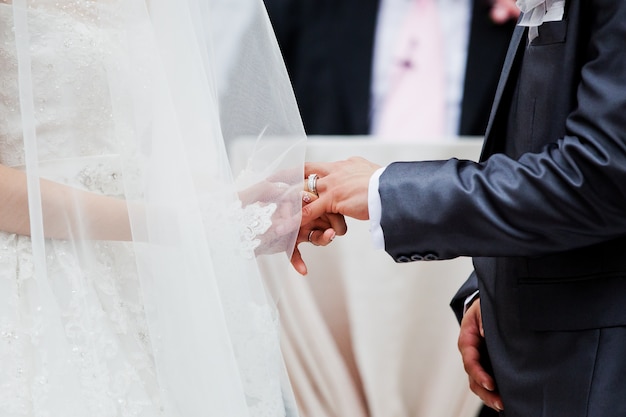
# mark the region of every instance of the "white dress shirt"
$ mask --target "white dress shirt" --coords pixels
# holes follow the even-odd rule
[[[373,247],[376,249],[384,249],[384,237],[381,225],[380,224],[382,213],[382,204],[379,192],[378,193],[379,179],[385,168],[384,167],[377,170],[370,178],[368,190],[368,206],[370,225],[370,233],[372,240]]]
[[[460,111],[462,99],[469,33],[471,0],[436,0],[439,14],[444,43],[445,83],[445,108],[444,112],[446,136],[457,136],[460,119]],[[403,24],[403,18],[407,15],[410,4],[413,0],[381,0],[378,12],[373,59],[371,94],[371,133],[376,134],[382,104],[390,87],[389,78],[394,62],[393,56],[395,49],[396,39]]]

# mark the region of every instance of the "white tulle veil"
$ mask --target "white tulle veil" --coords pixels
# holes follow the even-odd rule
[[[3,107],[10,112],[1,139],[20,151],[0,162],[27,173],[31,239],[27,239],[33,278],[18,286],[19,300],[2,303],[0,325],[18,323],[16,332],[28,333],[21,377],[28,378],[31,413],[38,416],[134,415],[192,416],[295,416],[295,407],[280,355],[275,301],[267,293],[254,256],[280,256],[287,262],[295,241],[303,173],[304,134],[287,75],[261,0],[6,0],[0,4],[3,18],[0,39],[5,45],[0,68],[5,71],[2,98],[6,103],[19,96],[17,105]],[[78,202],[83,190],[127,201],[132,235],[130,243],[99,240],[87,220],[92,213]],[[51,239],[47,236],[46,210],[40,177],[77,189],[63,198],[76,199],[72,212],[57,221],[56,228],[71,230],[71,238]],[[242,136],[257,140],[246,170],[231,173],[225,144]],[[123,354],[148,351],[154,366],[137,367]],[[158,407],[127,404],[135,395],[140,386]],[[145,318],[143,328],[117,316]],[[93,385],[97,398],[87,395],[84,387]],[[68,311],[79,311],[78,318],[70,323]],[[0,383],[13,384],[7,376]],[[5,75],[15,69],[15,78]]]

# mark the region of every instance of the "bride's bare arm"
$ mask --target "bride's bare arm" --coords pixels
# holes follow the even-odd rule
[[[40,180],[44,233],[46,237],[63,239],[68,238],[75,238],[105,240],[131,240],[131,233],[126,201],[75,189],[61,184],[45,180]],[[27,182],[25,173],[19,170],[0,165],[0,230],[21,235],[31,235],[28,203]]]

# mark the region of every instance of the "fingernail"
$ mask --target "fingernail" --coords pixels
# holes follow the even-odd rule
[[[503,411],[504,409],[502,403],[500,401],[496,401],[494,404],[494,407],[499,411]]]
[[[333,241],[335,239],[336,235],[336,234],[334,231],[331,237],[330,236],[330,241]]]

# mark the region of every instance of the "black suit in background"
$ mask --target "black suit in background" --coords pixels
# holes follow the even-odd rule
[[[307,134],[324,135],[368,135],[370,128],[370,95],[375,29],[379,0],[264,0],[276,32],[294,88]],[[483,135],[500,72],[514,24],[495,25],[489,17],[490,6],[486,0],[474,0],[473,2],[461,119],[458,134],[463,135]]]

